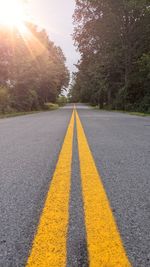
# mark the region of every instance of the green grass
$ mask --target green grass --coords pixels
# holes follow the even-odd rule
[[[0,119],[12,117],[14,117],[26,115],[37,113],[42,112],[40,111],[31,111],[29,112],[14,112],[2,114],[0,112]]]
[[[143,117],[150,116],[150,114],[149,113],[135,112],[127,112],[131,115],[142,116]]]
[[[50,103],[46,103],[45,106],[46,106],[45,109],[41,110],[34,111],[22,112],[16,112],[16,111],[8,113],[0,113],[0,119],[8,118],[13,117],[21,116],[26,115],[34,114],[42,112],[50,111],[58,109],[60,107],[56,104]]]
[[[94,109],[102,111],[114,112],[125,113],[131,115],[139,116],[146,117],[150,116],[150,113],[137,112],[125,111],[121,110],[117,110],[105,109],[106,108],[102,109],[98,109],[100,108],[97,106],[96,106],[92,108],[94,108]]]
[[[58,104],[50,103],[45,103],[44,108],[44,110],[48,110],[47,111],[51,110],[55,110],[59,108],[59,105]]]

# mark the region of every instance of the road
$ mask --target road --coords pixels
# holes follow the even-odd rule
[[[74,105],[70,104],[59,110],[0,120],[0,267],[7,267],[38,266],[45,267],[50,266],[61,267],[65,266],[70,267],[97,267],[101,266],[110,267],[150,267],[150,148],[150,118],[136,116],[115,112],[108,112],[95,110],[85,105],[77,104],[74,112]]]

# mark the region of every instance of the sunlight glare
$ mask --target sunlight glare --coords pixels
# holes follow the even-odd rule
[[[0,0],[0,24],[6,26],[10,27],[14,27],[18,28],[19,31],[24,32],[25,32],[25,27],[26,29],[24,22],[26,20],[24,4],[23,4],[22,0]]]

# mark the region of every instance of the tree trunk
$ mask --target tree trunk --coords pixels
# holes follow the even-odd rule
[[[99,109],[103,109],[104,105],[104,101],[103,96],[100,96],[99,99]]]

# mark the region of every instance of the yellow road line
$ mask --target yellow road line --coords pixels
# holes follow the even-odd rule
[[[83,195],[85,215],[85,220],[87,235],[87,240],[89,257],[90,267],[127,267],[131,266],[131,265],[126,255],[113,215],[110,207],[109,202],[96,167],[94,160],[87,141],[81,122],[76,111],[77,130],[78,144],[80,165],[82,184]]]
[[[26,267],[65,267],[66,265],[66,248],[67,228],[69,217],[68,210],[69,212],[69,201],[71,178],[71,172],[72,150],[73,137],[74,125],[74,111],[71,118],[71,119],[61,151],[59,157],[57,165],[54,173],[52,182],[47,197],[35,238],[33,244],[31,252]]]

